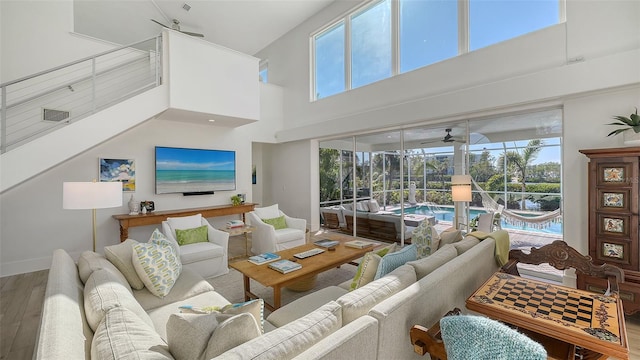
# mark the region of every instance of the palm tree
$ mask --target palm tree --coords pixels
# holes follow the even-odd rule
[[[524,149],[522,149],[522,153],[518,150],[507,151],[500,156],[497,163],[504,163],[504,159],[506,156],[508,167],[512,168],[513,171],[521,184],[522,199],[521,202],[521,209],[526,211],[526,198],[525,194],[526,188],[526,182],[527,168],[531,162],[535,160],[540,152],[542,147],[544,144],[543,140],[539,139],[535,139],[529,141]]]

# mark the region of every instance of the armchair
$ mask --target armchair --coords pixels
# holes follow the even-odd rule
[[[255,208],[253,211],[246,214],[246,218],[251,225],[255,227],[252,233],[252,245],[251,252],[255,254],[261,254],[267,252],[275,252],[306,244],[306,220],[297,218],[290,217],[279,210],[277,204],[271,206],[263,208]],[[266,223],[282,217],[284,218],[284,225],[281,221],[273,225]]]
[[[196,272],[205,278],[223,275],[229,273],[228,264],[228,244],[229,234],[214,228],[209,223],[200,213],[192,216],[169,218],[162,222],[162,231],[168,239],[178,245],[179,255],[182,265]],[[207,241],[201,242],[196,242],[182,245],[177,241],[176,230],[184,230],[197,228],[205,225],[207,226]]]

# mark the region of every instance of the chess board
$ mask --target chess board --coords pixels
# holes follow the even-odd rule
[[[550,326],[561,326],[563,331],[582,336],[587,334],[597,340],[617,343],[621,343],[616,296],[606,296],[542,282],[502,273],[497,273],[470,297],[469,301],[473,301],[484,306],[506,314],[510,313],[539,321],[545,322]]]

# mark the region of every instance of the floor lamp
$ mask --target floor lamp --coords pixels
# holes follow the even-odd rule
[[[96,247],[96,209],[107,208],[122,206],[122,182],[94,182],[63,182],[63,209],[92,209],[93,241],[93,250],[95,253]]]
[[[471,175],[453,175],[451,179],[452,197],[453,202],[469,202],[472,200],[471,181]],[[458,218],[458,207],[455,205],[454,210],[455,223],[454,225],[456,229],[459,229]]]

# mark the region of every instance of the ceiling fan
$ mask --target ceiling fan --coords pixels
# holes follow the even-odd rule
[[[194,37],[199,37],[203,38],[205,36],[203,35],[204,34],[185,31],[180,30],[180,21],[177,19],[172,19],[172,22],[171,27],[165,25],[160,22],[153,19],[150,19],[151,21],[156,23],[166,28],[172,29]]]
[[[425,144],[441,142],[447,143],[456,142],[464,143],[466,141],[463,139],[459,139],[451,135],[452,128],[447,128],[446,130],[445,128],[446,134],[441,140],[438,140],[422,142],[419,144]]]

